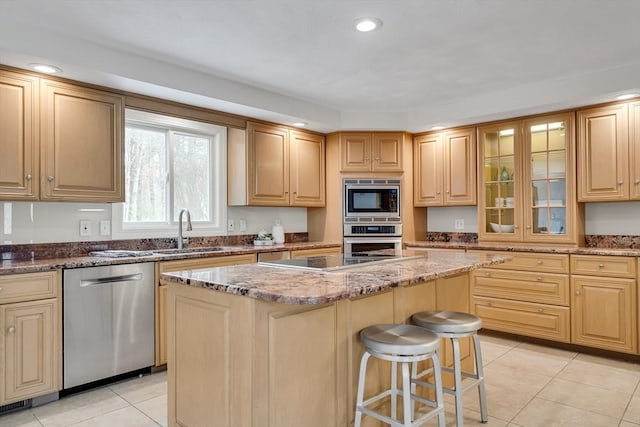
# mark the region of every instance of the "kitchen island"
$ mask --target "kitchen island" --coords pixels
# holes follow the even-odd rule
[[[276,267],[256,264],[185,271],[163,274],[161,280],[168,285],[168,418],[170,426],[223,426],[244,427],[331,426],[342,427],[352,424],[359,363],[363,350],[357,335],[362,328],[376,323],[406,323],[414,312],[434,309],[469,310],[469,271],[507,260],[509,256],[492,256],[480,254],[453,254],[441,252],[417,253],[405,251],[404,258],[334,271],[316,271]],[[366,395],[389,384],[389,365],[371,362],[368,366]],[[373,421],[365,417],[363,425],[377,425]]]

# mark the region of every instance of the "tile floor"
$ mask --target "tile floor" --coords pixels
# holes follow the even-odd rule
[[[490,416],[488,424],[480,424],[476,392],[465,394],[465,426],[509,427],[543,427],[560,426],[583,427],[640,427],[640,364],[631,363],[535,345],[514,340],[484,335],[482,341],[488,403]],[[166,403],[166,371],[140,378],[136,378],[91,391],[67,397],[43,406],[0,417],[0,427],[106,426],[113,427],[167,426]],[[447,395],[447,426],[455,425],[453,399]],[[428,425],[437,425],[434,420]]]

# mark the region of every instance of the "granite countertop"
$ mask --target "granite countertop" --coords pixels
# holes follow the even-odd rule
[[[372,264],[329,272],[300,270],[255,264],[212,268],[165,273],[160,277],[163,284],[171,283],[206,288],[211,290],[250,297],[262,300],[290,304],[322,304],[350,298],[378,293],[393,287],[405,286],[457,274],[507,261],[511,257],[482,254],[454,254],[434,251],[429,253],[406,250],[402,252],[406,259],[396,261]]]
[[[539,246],[518,244],[502,243],[478,243],[456,242],[409,241],[405,241],[405,246],[409,248],[457,249],[472,250],[483,250],[515,252],[550,253],[580,255],[626,256],[627,257],[640,257],[640,249],[620,248],[622,249],[612,248],[570,247],[552,246]]]
[[[2,260],[0,266],[0,275],[19,273],[27,273],[67,268],[74,268],[109,265],[189,259],[266,252],[336,247],[341,246],[340,242],[299,242],[297,243],[287,243],[278,245],[266,246],[241,245],[235,246],[221,246],[212,251],[165,253],[156,253],[147,256],[125,257],[116,258],[88,256],[33,259],[16,259]]]

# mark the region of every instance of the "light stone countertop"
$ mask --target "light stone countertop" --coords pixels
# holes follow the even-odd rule
[[[307,305],[321,304],[378,293],[394,287],[405,286],[463,273],[509,260],[510,256],[495,256],[484,254],[456,254],[434,251],[428,253],[406,250],[402,253],[407,258],[392,262],[374,263],[331,272],[302,270],[253,264],[192,270],[166,273],[161,276],[161,283],[187,285],[279,303]]]
[[[39,272],[67,268],[74,268],[98,266],[175,260],[214,257],[255,253],[280,251],[337,247],[342,245],[337,242],[300,242],[266,246],[254,246],[250,245],[228,246],[219,247],[214,251],[171,253],[158,253],[146,256],[113,258],[88,256],[80,257],[47,258],[37,259],[12,259],[0,261],[0,275],[10,274]]]
[[[600,248],[582,247],[538,246],[521,244],[503,243],[477,243],[455,242],[415,241],[405,241],[405,245],[408,249],[417,248],[450,249],[481,250],[507,252],[551,253],[577,255],[625,256],[626,257],[640,257],[640,249],[619,248]]]

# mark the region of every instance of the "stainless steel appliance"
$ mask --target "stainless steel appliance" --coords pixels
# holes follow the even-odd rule
[[[396,223],[401,221],[400,207],[401,205],[400,179],[372,179],[344,179],[344,223],[348,223],[369,222],[367,223],[376,222],[383,223],[392,222]]]
[[[154,311],[155,307],[154,286],[154,262],[70,269],[64,269],[63,277],[63,388],[66,389],[147,367],[154,365]]]
[[[383,179],[371,178],[369,179],[344,179],[344,195],[343,252],[347,254],[386,249],[393,249],[397,255],[402,253],[402,229],[400,208],[401,204],[401,188],[400,179]]]

